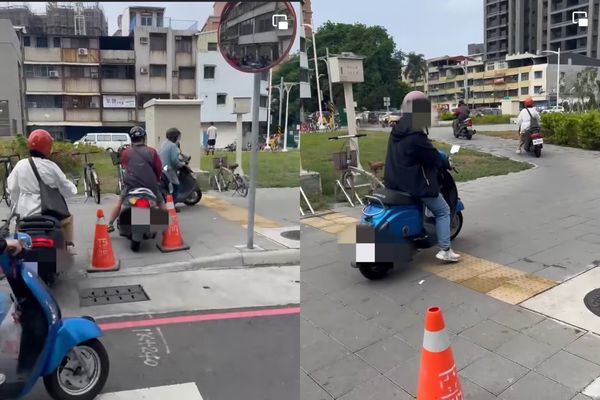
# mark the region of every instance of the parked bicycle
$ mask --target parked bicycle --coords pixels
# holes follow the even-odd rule
[[[213,175],[213,188],[221,192],[230,190],[234,190],[232,195],[238,194],[242,197],[246,197],[248,193],[248,185],[245,179],[239,174],[235,172],[239,164],[234,164],[228,165],[228,162],[226,158],[215,158],[213,161],[213,167],[215,168],[215,172]]]
[[[368,136],[365,134],[357,134],[355,135],[344,135],[329,137],[328,140],[336,140],[345,139],[341,151],[333,154],[333,160],[335,168],[341,173],[340,179],[336,183],[342,190],[350,204],[354,205],[353,200],[355,197],[362,205],[362,201],[359,196],[356,189],[366,188],[369,196],[373,191],[384,186],[378,175],[383,169],[384,165],[382,162],[369,163],[371,172],[358,167],[358,159],[356,150],[352,150],[350,139]]]
[[[20,154],[14,154],[8,156],[0,157],[0,164],[4,166],[4,174],[2,177],[2,181],[3,185],[2,194],[0,201],[4,201],[9,208],[11,205],[10,195],[8,191],[7,182],[8,177],[12,171],[14,166],[11,159],[17,157],[20,161]]]
[[[84,160],[85,162],[83,172],[83,176],[84,192],[87,197],[93,197],[96,203],[100,205],[101,199],[101,194],[100,183],[97,172],[94,167],[94,163],[88,161],[88,155],[94,153],[73,153],[73,156],[82,155],[84,156]]]
[[[113,165],[117,167],[117,185],[115,191],[115,195],[120,195],[124,188],[125,169],[121,166],[121,159],[123,151],[130,147],[129,143],[119,147],[118,151],[111,151],[111,157]]]

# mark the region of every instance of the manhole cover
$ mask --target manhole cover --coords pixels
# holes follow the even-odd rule
[[[589,310],[593,313],[598,316],[600,316],[600,289],[595,289],[591,291],[584,297],[584,303]]]
[[[283,238],[291,240],[300,241],[300,230],[291,230],[289,231],[285,231],[280,234]]]
[[[141,285],[132,285],[130,286],[122,286],[85,289],[80,290],[80,306],[89,306],[124,303],[144,301],[150,300],[148,296]]]

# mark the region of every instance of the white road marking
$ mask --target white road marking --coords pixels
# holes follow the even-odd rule
[[[98,397],[98,400],[163,400],[167,399],[188,400],[203,400],[203,399],[195,383],[184,383],[186,384],[181,384],[134,390],[103,394]]]
[[[164,336],[160,327],[156,327],[156,329],[158,333],[162,340],[165,347],[166,354],[169,355],[171,352],[165,337]]]

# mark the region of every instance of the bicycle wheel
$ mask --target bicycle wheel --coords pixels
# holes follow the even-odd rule
[[[91,169],[92,183],[91,190],[93,197],[94,197],[97,204],[100,204],[101,200],[101,195],[100,184],[96,171],[93,169]]]
[[[244,178],[239,175],[235,176],[236,192],[242,197],[246,197],[248,193],[248,186]]]

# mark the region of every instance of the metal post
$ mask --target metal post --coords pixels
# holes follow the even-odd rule
[[[253,99],[252,104],[252,143],[250,169],[250,177],[248,209],[247,246],[248,249],[254,249],[254,234],[256,190],[257,182],[257,163],[258,145],[259,123],[260,88],[260,73],[255,73],[254,76]]]
[[[286,83],[285,87],[286,97],[286,115],[285,119],[284,138],[284,143],[283,152],[287,152],[288,129],[289,111],[289,99],[290,93],[295,83]]]
[[[281,77],[279,89],[279,110],[278,127],[281,127],[282,111],[283,104],[284,86],[284,79],[285,78]]]
[[[323,119],[322,102],[320,85],[319,80],[319,76],[318,63],[316,47],[315,35],[314,31],[311,26],[312,36],[315,71],[317,91],[318,98],[319,120],[319,127],[323,126]]]
[[[348,135],[356,135],[357,133],[355,113],[354,107],[353,90],[352,83],[348,82],[343,83],[344,90],[346,110],[347,110],[348,126]],[[357,164],[358,168],[362,169],[360,161],[358,140],[359,139],[355,138],[350,139],[351,147],[354,150],[356,150],[357,156]]]
[[[328,76],[329,91],[330,97],[330,101],[335,104],[334,99],[332,88],[331,74],[329,56],[329,50],[330,49],[326,48],[326,60]]]
[[[559,102],[560,82],[560,47],[558,48],[557,57],[557,82],[556,97],[557,107],[559,106]]]
[[[272,118],[271,117],[271,108],[272,90],[271,86],[272,82],[272,69],[269,70],[268,87],[268,104],[267,127],[266,146],[269,146],[270,141],[271,123]]]
[[[243,176],[242,162],[242,158],[243,126],[243,114],[238,113],[236,116],[237,117],[236,124],[236,137],[237,141],[236,148],[236,162],[238,165],[236,172]]]

